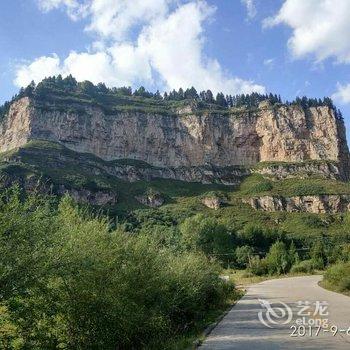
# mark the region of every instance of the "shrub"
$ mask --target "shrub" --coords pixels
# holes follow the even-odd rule
[[[280,241],[278,241],[272,245],[266,257],[266,261],[268,268],[269,273],[272,274],[277,274],[286,273],[289,265],[289,259],[286,247],[284,243]]]
[[[345,262],[349,262],[350,260],[350,244],[345,244],[341,247],[340,256],[338,257],[339,261]]]
[[[254,185],[249,189],[249,193],[253,194],[258,193],[270,191],[273,189],[273,185],[271,181],[263,181]]]
[[[309,183],[302,183],[304,184],[299,184],[294,188],[294,192],[296,196],[319,195],[323,194],[325,193],[325,189],[322,185]]]
[[[327,256],[325,251],[325,247],[323,241],[319,240],[317,240],[312,246],[310,252],[310,256],[313,262],[316,269],[322,269],[326,266],[327,260]]]
[[[349,292],[350,290],[350,263],[339,263],[337,264],[332,266],[327,269],[324,275],[324,280],[328,285],[337,290],[341,292]]]
[[[292,266],[291,271],[293,273],[306,273],[310,274],[313,273],[314,269],[314,262],[310,259],[311,260],[307,260],[301,261]]]
[[[269,272],[267,260],[266,259],[262,259],[258,256],[253,256],[250,262],[250,264],[249,271],[255,275],[260,276],[267,274]]]
[[[323,220],[319,217],[316,215],[305,215],[304,220],[307,226],[315,228],[320,228],[325,226],[325,224]]]
[[[253,257],[254,249],[250,246],[244,245],[246,246],[237,247],[235,251],[235,259],[239,267],[248,267],[250,264],[251,258]]]
[[[288,254],[289,262],[289,266],[291,266],[298,263],[300,259],[299,255],[296,249],[296,247],[294,243],[294,241],[292,241],[289,248]]]
[[[204,252],[206,255],[214,257],[223,262],[232,259],[232,252],[234,248],[234,238],[227,229],[225,225],[219,223],[217,219],[198,214],[185,220],[180,226],[180,230],[182,234],[182,242],[185,248],[189,250],[198,250]]]
[[[158,237],[126,233],[120,228],[111,232],[109,223],[106,218],[93,216],[81,210],[66,196],[60,203],[57,211],[47,201],[35,197],[22,201],[18,190],[13,190],[0,197],[0,337],[0,348],[6,340],[5,348],[12,348],[7,344],[15,344],[27,349],[138,349],[160,347],[170,338],[190,329],[207,312],[222,306],[234,286],[219,279],[220,266],[200,252],[176,251],[159,242]]]

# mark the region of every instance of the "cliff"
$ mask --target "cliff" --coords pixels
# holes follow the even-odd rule
[[[169,99],[143,96],[95,87],[91,91],[84,88],[84,83],[74,83],[72,87],[47,79],[43,84],[22,93],[0,111],[3,116],[0,123],[0,185],[6,187],[18,182],[27,191],[53,192],[59,195],[68,193],[79,202],[118,208],[156,207],[178,201],[177,197],[196,197],[195,204],[219,210],[238,205],[253,210],[322,213],[346,212],[350,210],[349,155],[343,120],[329,98],[322,101],[304,99],[284,104],[277,98],[262,95],[238,96],[232,106],[223,106],[213,100],[208,102],[202,95],[195,98]],[[203,194],[219,190],[228,195],[225,201]]]
[[[321,162],[323,176],[344,179],[349,178],[349,152],[347,146],[343,121],[336,117],[333,109],[327,106],[304,108],[298,105],[271,104],[266,101],[261,103],[256,109],[230,108],[224,111],[201,110],[194,104],[174,109],[167,113],[135,109],[118,110],[107,113],[101,106],[75,101],[63,107],[52,103],[39,103],[36,99],[25,97],[12,103],[6,116],[0,126],[0,152],[7,151],[23,146],[31,140],[44,140],[56,142],[76,152],[92,154],[104,160],[131,159],[146,162],[151,166],[167,169],[173,169],[173,177],[186,180],[186,176],[176,176],[176,173],[191,172],[190,181],[215,181],[215,175],[225,183],[224,177],[230,177],[230,172],[236,172],[235,176],[244,176],[247,170],[276,174],[285,172],[285,166],[292,162],[295,167],[289,167],[286,175],[313,171],[316,165],[309,166],[314,161],[319,170]],[[267,162],[265,168],[253,169],[259,162]],[[212,168],[216,169],[213,175],[204,180],[206,172],[213,172]],[[276,162],[279,170],[276,172]],[[236,182],[231,179],[229,183]]]

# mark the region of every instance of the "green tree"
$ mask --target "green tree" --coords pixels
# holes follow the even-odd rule
[[[268,270],[270,274],[279,274],[286,273],[288,268],[289,261],[288,254],[285,243],[281,241],[276,241],[271,247],[266,257],[267,267],[268,265]]]
[[[233,256],[234,242],[233,236],[228,231],[224,225],[219,223],[215,218],[204,217],[201,213],[190,218],[186,219],[180,227],[180,230],[182,234],[182,242],[187,249],[202,250],[206,255],[213,256],[222,261],[226,261],[232,260]]]
[[[236,248],[235,251],[235,258],[238,265],[238,266],[246,268],[251,266],[251,260],[253,256],[254,253],[254,249],[250,246],[244,245],[246,246],[241,246]]]
[[[223,93],[218,93],[216,97],[216,104],[218,104],[218,105],[223,107],[227,107],[227,102],[225,97]]]
[[[221,306],[233,288],[219,279],[220,266],[200,252],[170,249],[170,242],[163,242],[164,236],[170,231],[153,235],[127,233],[121,226],[112,231],[109,219],[94,215],[80,208],[68,197],[64,197],[56,208],[55,202],[42,196],[34,195],[26,196],[16,187],[1,193],[0,201],[0,347],[12,349],[127,349],[158,348],[171,337],[189,329],[207,312]]]
[[[294,264],[298,264],[300,260],[299,255],[296,248],[294,241],[292,241],[290,245],[288,253],[289,261],[289,267],[293,266]]]
[[[81,92],[90,96],[95,96],[97,92],[97,87],[91,82],[86,80],[84,81],[79,83],[79,89]]]
[[[310,256],[314,264],[314,267],[319,269],[323,269],[326,265],[327,261],[327,258],[325,250],[325,246],[322,240],[318,240],[316,241],[315,241],[311,248],[310,252]]]

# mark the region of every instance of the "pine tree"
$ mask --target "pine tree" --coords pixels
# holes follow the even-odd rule
[[[216,97],[216,104],[217,104],[222,107],[227,107],[227,102],[224,95],[222,94],[224,93],[218,93]]]

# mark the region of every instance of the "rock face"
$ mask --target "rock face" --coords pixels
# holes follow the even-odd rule
[[[205,197],[202,199],[202,203],[209,208],[216,210],[217,210],[222,206],[223,202],[221,198],[217,197]]]
[[[335,195],[301,196],[288,197],[276,196],[265,196],[246,198],[242,201],[249,204],[256,210],[273,211],[302,212],[317,213],[336,213],[350,211],[350,195],[344,195]]]
[[[343,122],[336,118],[332,109],[324,106],[309,108],[305,110],[296,105],[288,106],[284,105],[272,106],[264,102],[254,111],[232,109],[228,114],[222,113],[199,112],[191,107],[171,114],[160,114],[134,111],[124,112],[117,112],[113,115],[106,115],[101,108],[85,104],[79,105],[79,112],[75,109],[58,110],[53,106],[39,107],[34,101],[26,97],[13,103],[7,116],[0,126],[0,152],[22,146],[30,140],[38,139],[58,142],[71,150],[93,154],[105,160],[111,160],[128,158],[143,161],[155,167],[178,169],[196,169],[207,166],[221,168],[233,166],[252,166],[260,162],[290,162],[299,163],[310,160],[329,161],[335,162],[333,169],[327,168],[335,177],[348,178],[349,155]],[[203,178],[205,171],[201,169],[194,179]]]
[[[82,187],[78,189],[72,187],[68,187],[64,185],[55,185],[49,180],[33,175],[28,177],[14,176],[3,176],[0,180],[1,187],[10,187],[16,184],[30,193],[54,194],[63,195],[67,194],[71,197],[78,203],[95,205],[98,206],[104,206],[115,205],[117,202],[117,194],[114,192],[106,190],[93,190]]]
[[[86,189],[75,189],[73,188],[69,189],[63,186],[60,186],[57,192],[62,195],[67,194],[75,200],[75,201],[79,203],[95,205],[97,206],[114,205],[117,203],[117,197],[115,193],[104,191],[93,191]]]
[[[335,163],[329,162],[302,162],[298,163],[290,163],[286,164],[282,163],[278,164],[261,164],[253,171],[264,175],[272,176],[277,179],[283,179],[296,177],[301,178],[306,178],[311,175],[315,175],[321,177],[331,179],[338,179],[347,178],[346,174],[342,173],[342,167]]]
[[[140,202],[142,204],[152,208],[156,208],[164,204],[164,198],[159,194],[161,193],[154,192],[150,192],[143,195],[137,196],[136,195],[136,200]]]

